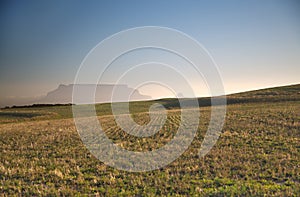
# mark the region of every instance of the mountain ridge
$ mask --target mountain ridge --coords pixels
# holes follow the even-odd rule
[[[29,105],[38,104],[64,104],[73,103],[73,92],[74,86],[79,91],[81,91],[83,96],[82,97],[86,94],[96,90],[95,94],[93,95],[95,99],[94,101],[98,103],[109,102],[112,100],[115,102],[126,101],[130,98],[129,101],[143,100],[147,100],[151,99],[151,96],[141,94],[138,90],[130,87],[124,84],[117,85],[111,84],[103,84],[99,85],[89,84],[70,84],[66,85],[61,83],[57,88],[48,92],[43,96],[35,97],[19,98],[21,97],[12,98],[12,97],[0,100],[0,107],[11,106]],[[119,97],[111,98],[113,89],[117,90],[122,94],[116,95]]]

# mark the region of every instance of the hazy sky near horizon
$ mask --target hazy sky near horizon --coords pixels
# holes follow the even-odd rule
[[[69,84],[73,83],[75,75],[83,59],[92,48],[105,38],[120,31],[130,28],[141,26],[161,26],[177,29],[191,36],[201,43],[210,53],[219,67],[224,84],[227,93],[273,86],[300,83],[300,2],[296,0],[256,0],[242,1],[236,0],[222,1],[218,0],[206,1],[132,1],[30,1],[16,1],[2,1],[0,7],[0,97],[18,96],[23,97],[42,95],[54,89],[60,84]]]

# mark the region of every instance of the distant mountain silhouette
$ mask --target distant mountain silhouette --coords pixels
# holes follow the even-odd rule
[[[45,97],[41,99],[38,103],[73,103],[72,97],[73,89],[76,89],[78,93],[75,100],[75,104],[79,102],[82,103],[91,103],[95,100],[96,103],[113,102],[131,101],[144,100],[148,100],[152,98],[146,95],[142,95],[139,91],[129,87],[126,85],[119,85],[105,84],[101,85],[87,84],[71,84],[69,85],[59,85],[59,87],[53,91],[49,92]]]
[[[132,101],[144,100],[148,100],[152,99],[151,96],[143,95],[137,90],[129,87],[126,85],[121,85],[105,84],[101,85],[87,84],[78,84],[74,85],[74,84],[65,85],[61,84],[54,90],[47,93],[46,96],[32,97],[18,97],[0,98],[0,107],[11,106],[15,105],[18,106],[22,105],[43,104],[60,104],[73,103],[72,96],[74,87],[79,93],[75,99],[80,103],[93,103],[94,101],[97,103],[113,102]],[[96,90],[95,94],[94,92],[95,88]]]

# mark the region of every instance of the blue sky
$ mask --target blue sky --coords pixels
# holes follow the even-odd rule
[[[81,62],[86,55],[94,46],[107,37],[122,30],[139,26],[162,26],[177,29],[191,36],[204,45],[214,58],[219,67],[227,93],[273,86],[299,83],[300,69],[300,1],[279,0],[223,1],[219,0],[205,1],[73,1],[62,0],[64,1],[1,1],[0,12],[0,70],[0,97],[17,96],[33,96],[45,94],[49,91],[54,89],[60,84],[68,84],[73,83],[76,72]]]

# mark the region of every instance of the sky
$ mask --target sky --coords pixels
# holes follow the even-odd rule
[[[143,26],[160,26],[176,29],[192,37],[204,46],[211,55],[218,66],[223,82],[226,94],[230,93],[276,86],[300,83],[300,3],[296,0],[251,0],[245,1],[233,0],[223,1],[219,0],[203,1],[173,1],[169,0],[163,1],[136,1],[132,0],[124,1],[71,1],[67,0],[59,1],[1,1],[0,16],[0,98],[29,97],[43,95],[56,88],[60,84],[72,84],[79,66],[91,49],[104,39],[118,32],[131,28]],[[156,97],[162,97],[168,95],[161,95],[153,85],[143,92]],[[114,69],[118,70],[117,64]]]

